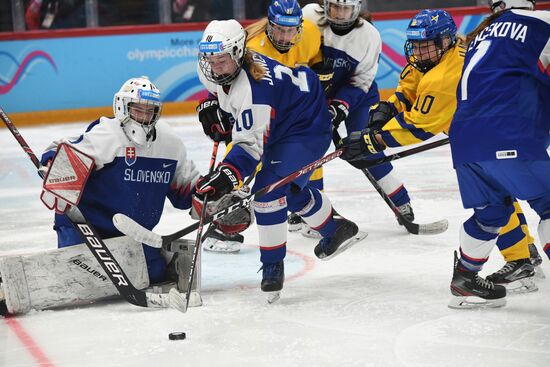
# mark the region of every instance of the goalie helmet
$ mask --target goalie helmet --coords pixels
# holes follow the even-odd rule
[[[204,32],[201,40],[199,44],[199,68],[207,80],[219,85],[229,85],[238,75],[244,60],[246,33],[242,27],[235,19],[219,21],[215,20],[209,23]],[[211,62],[208,58],[224,54],[228,54],[236,64],[235,70],[231,73],[217,74],[213,71]]]
[[[273,0],[268,8],[268,22],[266,32],[269,39],[274,46],[278,51],[285,52],[289,50],[294,45],[300,41],[302,33],[303,23],[302,10],[297,0]]]
[[[497,0],[489,0],[489,4],[493,12],[501,11],[505,9],[516,8],[522,8],[532,10],[534,9],[537,0],[503,0],[505,1]]]
[[[338,29],[347,29],[353,26],[359,16],[361,10],[362,0],[324,0],[324,15],[331,27]]]
[[[154,135],[155,126],[160,116],[162,105],[160,98],[160,90],[145,76],[130,79],[123,84],[119,91],[114,95],[113,106],[115,116],[120,122],[126,136],[137,145],[141,146],[147,144],[148,147],[151,142]]]
[[[424,9],[415,15],[411,20],[406,31],[407,40],[404,47],[407,60],[411,65],[423,73],[428,71],[438,64],[444,53],[452,47],[456,41],[457,28],[451,15],[444,10],[438,10]]]

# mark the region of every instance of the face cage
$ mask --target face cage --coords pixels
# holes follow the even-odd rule
[[[324,11],[326,20],[327,20],[331,27],[335,28],[333,29],[345,30],[353,27],[356,21],[359,16],[360,10],[360,6],[355,5],[351,15],[351,18],[344,20],[332,18],[330,15],[330,8],[331,4],[334,6],[345,6],[347,5],[336,4],[325,0]],[[350,4],[346,6],[351,6]]]
[[[407,40],[404,46],[405,55],[408,63],[418,70],[423,73],[427,72],[437,65],[441,59],[443,55],[452,45],[451,43],[447,49],[443,49],[442,44],[442,39],[439,37],[433,40],[427,40],[417,41]],[[419,43],[428,42],[430,41],[434,41],[435,49],[433,52],[423,52],[419,55],[428,56],[422,59],[418,58],[414,53],[414,43]]]
[[[302,39],[303,24],[297,25],[297,33],[289,43],[285,43],[281,42],[275,40],[273,33],[273,26],[276,25],[280,27],[288,27],[286,26],[282,26],[275,23],[269,21],[267,27],[267,35],[269,39],[273,45],[277,50],[281,52],[285,52],[289,50]],[[293,28],[292,26],[287,28]]]
[[[126,116],[132,121],[138,124],[142,128],[146,135],[148,140],[150,136],[151,136],[156,124],[160,118],[161,106],[160,102],[156,102],[145,100],[138,100],[132,99],[125,104],[126,112]],[[136,112],[144,114],[151,114],[151,118],[147,121],[143,120],[136,116]],[[155,107],[152,113],[139,105],[150,105]]]
[[[206,78],[209,81],[219,85],[229,85],[238,75],[241,69],[243,58],[240,59],[239,62],[236,62],[237,66],[235,71],[231,74],[216,75],[212,70],[212,68],[208,60],[209,55],[203,54],[199,54],[199,66],[203,74]],[[233,57],[230,58],[235,61]]]

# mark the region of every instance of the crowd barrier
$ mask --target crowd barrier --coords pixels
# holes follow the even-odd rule
[[[146,75],[160,88],[164,105],[163,115],[171,115],[192,113],[197,103],[206,93],[197,76],[197,61],[198,43],[206,23],[141,26],[109,27],[103,28],[0,33],[0,104],[17,125],[27,125],[57,122],[90,121],[102,115],[112,116],[112,97],[124,81],[131,77]],[[389,95],[396,87],[400,73],[405,64],[403,49],[407,24],[416,11],[373,13],[374,24],[381,33],[383,49],[376,79],[383,98]],[[488,14],[488,9],[483,7],[447,8],[453,16],[460,34],[466,34],[475,28]],[[543,4],[543,8],[550,8],[550,3]]]

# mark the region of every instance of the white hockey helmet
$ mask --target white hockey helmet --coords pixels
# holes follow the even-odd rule
[[[199,44],[199,66],[206,79],[214,83],[221,85],[229,85],[238,75],[242,67],[245,51],[246,32],[243,27],[234,19],[220,21],[216,20],[210,22],[204,31],[203,36]],[[214,73],[207,57],[223,54],[229,54],[236,64],[236,69],[233,73],[218,75]]]
[[[493,12],[501,11],[505,9],[516,8],[522,8],[532,10],[534,10],[535,5],[537,0],[489,0],[489,4]]]
[[[138,78],[132,78],[126,81],[114,96],[113,105],[115,116],[120,122],[124,132],[129,139],[138,145],[149,145],[154,135],[155,126],[160,116],[162,105],[160,98],[160,92],[156,86],[150,81],[146,75]]]
[[[338,29],[346,29],[350,28],[354,25],[356,21],[359,16],[361,10],[362,0],[324,0],[324,15],[328,22],[333,28]],[[350,15],[343,19],[340,16],[336,17],[331,16],[330,7],[331,4],[341,7],[352,7]]]

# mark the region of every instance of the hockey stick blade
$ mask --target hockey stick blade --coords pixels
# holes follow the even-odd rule
[[[147,303],[147,307],[158,308],[173,308],[185,314],[187,310],[187,304],[185,294],[178,292],[174,287],[167,293],[146,293]]]
[[[407,221],[402,215],[400,218],[403,225],[409,233],[417,235],[434,235],[439,234],[445,232],[448,228],[448,220],[444,219],[439,221],[423,224],[417,224],[413,222]]]
[[[163,243],[163,240],[161,236],[145,228],[136,222],[131,218],[121,213],[117,213],[112,218],[114,226],[121,232],[126,235],[138,242],[144,243],[152,247],[161,248]]]
[[[448,221],[445,219],[436,222],[425,224],[417,224],[406,219],[386,193],[385,193],[372,174],[366,169],[361,170],[386,203],[392,210],[401,223],[409,233],[416,235],[435,235],[444,232],[448,229]]]

